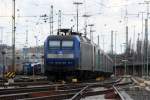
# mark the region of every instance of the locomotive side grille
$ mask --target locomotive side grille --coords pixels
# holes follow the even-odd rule
[[[49,54],[48,53],[47,58],[74,58],[74,55],[72,54]]]

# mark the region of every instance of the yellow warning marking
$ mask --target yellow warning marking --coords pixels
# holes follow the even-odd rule
[[[15,73],[12,77],[13,79],[15,77]]]
[[[14,71],[12,77],[13,78],[14,78],[16,74],[15,73]]]
[[[13,72],[8,76],[11,77],[14,73]]]
[[[6,75],[7,78],[11,72],[8,72]]]
[[[8,78],[14,78],[16,76],[15,72],[7,72],[9,73],[5,74],[5,77]]]
[[[15,74],[15,72],[11,72],[14,74],[10,76],[12,77],[12,79]]]

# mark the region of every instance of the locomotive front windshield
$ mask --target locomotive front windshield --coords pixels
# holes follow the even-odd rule
[[[52,49],[62,49],[69,48],[67,49],[71,48],[69,49],[73,48],[73,41],[69,40],[63,40],[61,41],[57,40],[50,40],[49,43],[49,48]]]
[[[49,47],[52,48],[60,48],[61,44],[61,42],[59,41],[49,41]]]
[[[68,48],[72,48],[73,46],[73,41],[62,41],[62,47],[63,47],[66,48],[64,47]]]

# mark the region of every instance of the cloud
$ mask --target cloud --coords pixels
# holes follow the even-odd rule
[[[138,3],[140,2],[144,2],[144,0],[112,0],[59,0],[16,0],[16,35],[16,41],[17,47],[23,47],[24,45],[19,46],[21,45],[19,44],[25,44],[26,30],[28,30],[29,39],[29,46],[35,46],[35,40],[34,36],[37,35],[40,41],[38,43],[42,45],[44,40],[49,34],[49,20],[45,23],[43,19],[44,18],[40,18],[41,15],[46,14],[49,16],[50,12],[50,6],[54,4],[54,29],[56,30],[58,25],[57,24],[58,17],[57,16],[58,10],[62,9],[62,27],[65,28],[69,28],[75,25],[74,30],[76,30],[76,15],[70,15],[72,14],[76,14],[76,9],[75,4],[74,6],[72,2],[77,1],[85,3],[79,7],[79,24],[80,22],[79,28],[83,33],[84,22],[84,18],[81,17],[85,12],[90,15],[93,15],[88,19],[87,23],[90,24],[95,24],[94,29],[97,31],[93,34],[95,38],[98,34],[105,34],[106,43],[106,47],[105,45],[107,52],[110,48],[110,31],[112,30],[117,31],[117,47],[119,48],[121,44],[125,42],[125,20],[124,20],[126,8],[127,6],[128,13],[129,23],[128,21],[129,27],[129,38],[133,38],[133,25],[136,25],[136,33],[141,31],[141,16],[137,17],[136,15],[132,15],[132,14],[136,14],[141,11],[145,11],[147,6],[143,5],[139,5]],[[4,36],[5,40],[4,43],[11,45],[11,39],[12,23],[11,25],[12,19],[11,20],[12,10],[12,0],[0,0],[0,16],[7,16],[5,17],[0,17],[0,26],[5,28],[4,29]],[[23,17],[18,17],[18,16],[22,16]]]

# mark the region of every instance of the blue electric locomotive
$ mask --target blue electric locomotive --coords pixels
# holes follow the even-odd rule
[[[45,71],[46,77],[47,75],[49,79],[65,79],[70,77],[72,78],[74,77],[80,79],[92,78],[93,77],[105,75],[107,76],[111,74],[113,70],[112,63],[113,63],[111,59],[99,49],[99,47],[93,43],[88,39],[85,37],[81,36],[81,34],[78,34],[74,32],[72,32],[68,29],[62,29],[58,31],[58,35],[54,35],[48,36],[44,44],[44,61]]]

